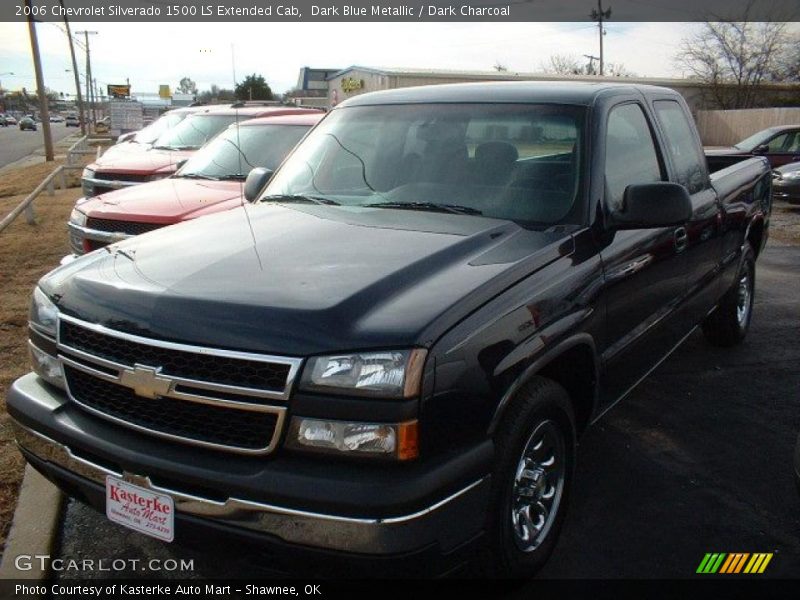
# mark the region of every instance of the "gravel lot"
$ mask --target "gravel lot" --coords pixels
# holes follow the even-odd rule
[[[775,552],[775,556],[763,577],[800,577],[800,500],[792,478],[792,451],[800,425],[799,371],[800,338],[797,334],[800,317],[800,249],[773,240],[757,265],[756,309],[750,334],[745,344],[730,350],[713,348],[697,333],[630,396],[587,433],[580,446],[576,486],[565,527],[555,553],[540,575],[549,578],[673,578],[692,577],[705,552]],[[234,546],[209,553],[163,544],[109,523],[104,517],[73,501],[67,506],[58,555],[64,558],[161,558],[193,558],[195,570],[181,577],[252,577],[259,573]],[[62,573],[60,577],[109,577],[108,573]],[[296,575],[313,575],[297,564]],[[137,572],[122,572],[116,576],[142,576]]]

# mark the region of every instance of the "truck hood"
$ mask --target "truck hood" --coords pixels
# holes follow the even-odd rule
[[[94,197],[80,204],[79,209],[90,217],[105,219],[170,224],[219,210],[231,208],[240,204],[242,196],[242,183],[235,181],[216,181],[180,178],[167,178],[153,182],[121,189]]]
[[[175,170],[178,162],[191,156],[194,151],[185,151],[159,150],[151,148],[141,151],[128,150],[113,153],[109,156],[103,155],[90,167],[97,172],[105,173],[148,174],[163,171],[171,172]]]
[[[506,288],[552,261],[572,252],[573,242],[570,233],[526,230],[511,222],[472,216],[373,208],[351,208],[296,204],[262,204],[229,211],[137,237],[94,252],[60,268],[43,279],[40,284],[65,313],[129,333],[192,344],[292,356],[300,356],[363,348],[427,346],[460,320]]]

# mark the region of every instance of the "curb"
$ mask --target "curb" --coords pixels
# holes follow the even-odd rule
[[[59,525],[64,497],[60,490],[27,464],[21,486],[16,508],[0,566],[0,579],[21,579],[42,581],[47,577],[48,571],[39,560],[30,560],[30,570],[18,570],[14,560],[20,555],[33,556],[44,555],[50,557],[53,550]]]

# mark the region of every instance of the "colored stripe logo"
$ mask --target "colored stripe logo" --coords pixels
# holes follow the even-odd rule
[[[759,574],[764,573],[767,566],[772,559],[774,553],[706,553],[695,573],[702,574]]]

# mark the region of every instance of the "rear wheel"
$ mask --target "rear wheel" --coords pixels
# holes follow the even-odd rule
[[[572,407],[567,392],[554,381],[535,376],[515,397],[495,435],[497,462],[492,477],[492,491],[484,561],[490,575],[504,577],[530,577],[543,565],[553,550],[564,516],[574,468],[575,448],[575,431]]]
[[[716,346],[727,347],[733,346],[741,342],[748,332],[752,317],[755,287],[755,253],[748,242],[745,248],[740,268],[733,286],[726,294],[715,311],[707,318],[702,327],[705,335],[709,342]]]

